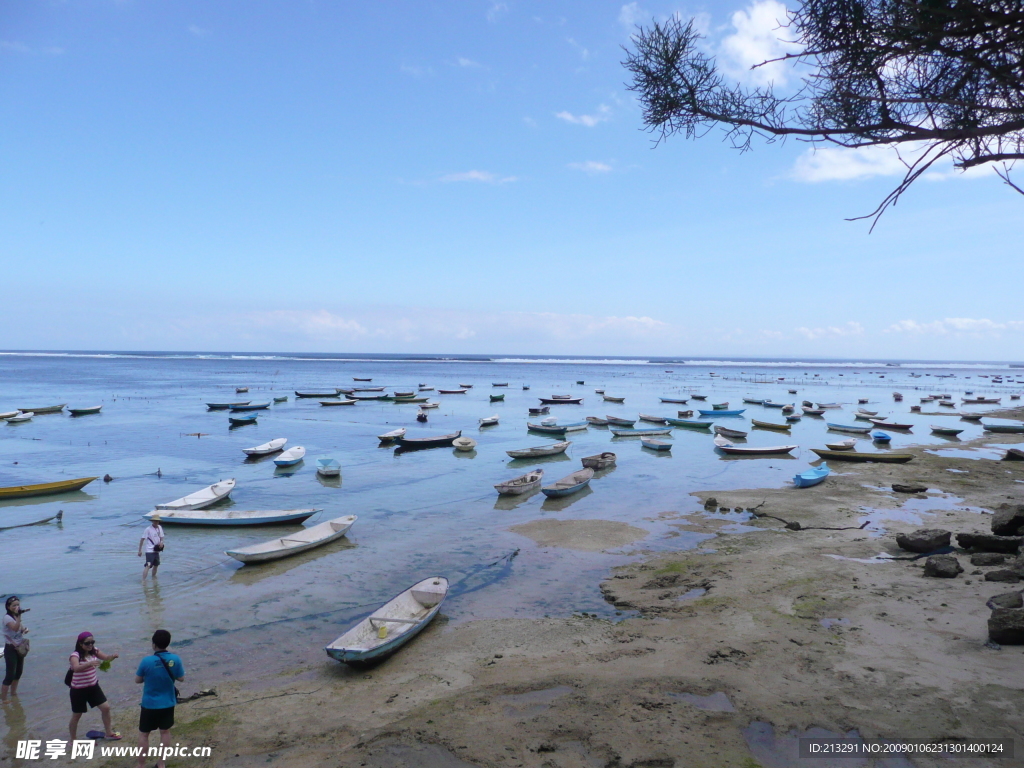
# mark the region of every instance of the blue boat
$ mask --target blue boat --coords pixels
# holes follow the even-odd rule
[[[703,417],[735,416],[739,416],[743,414],[746,409],[732,410],[706,410],[698,409],[698,413]]]
[[[891,436],[886,433],[882,432],[876,432],[871,435],[872,439],[876,442],[882,442],[886,443],[891,442],[892,439]]]
[[[763,406],[773,408],[781,408],[786,407],[787,403],[780,403],[769,400],[765,400],[762,404]]]
[[[646,448],[657,451],[670,451],[673,443],[646,437],[641,437],[641,444]]]
[[[250,411],[268,409],[270,405],[269,401],[265,402],[252,404],[237,404],[230,407],[231,412]]]
[[[831,430],[863,434],[868,434],[873,427],[866,427],[858,425],[845,425],[833,423],[827,423],[827,428]]]
[[[300,446],[295,446],[281,453],[278,457],[274,459],[274,464],[279,467],[286,467],[293,466],[303,461],[306,451],[304,447]]]
[[[671,426],[664,427],[640,428],[639,429],[627,428],[614,428],[610,430],[615,437],[643,436],[664,435],[671,435]],[[707,426],[711,426],[711,422],[707,422]]]
[[[548,434],[564,435],[568,430],[568,426],[546,425],[528,423],[528,430]]]
[[[229,422],[231,426],[239,426],[251,424],[255,424],[258,416],[258,413],[251,413],[244,416],[229,416]]]
[[[830,469],[826,463],[822,463],[819,467],[810,469],[802,473],[796,474],[793,481],[796,488],[809,487],[819,484],[824,481],[830,473]]]
[[[555,498],[567,496],[580,491],[589,484],[594,475],[594,470],[590,468],[584,468],[548,486],[544,486],[540,489],[544,495]]]

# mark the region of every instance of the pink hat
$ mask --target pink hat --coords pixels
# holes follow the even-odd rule
[[[80,642],[85,639],[89,637],[93,637],[93,634],[90,632],[83,632],[78,635],[78,636],[77,640]]]

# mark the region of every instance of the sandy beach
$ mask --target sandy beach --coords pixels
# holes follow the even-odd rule
[[[609,573],[600,587],[607,600],[629,617],[614,621],[578,614],[569,618],[481,620],[449,625],[442,618],[394,658],[371,670],[352,670],[326,659],[321,649],[260,642],[212,684],[218,694],[179,706],[176,741],[213,746],[213,765],[368,766],[452,768],[471,766],[796,766],[796,735],[858,732],[862,737],[947,739],[1017,737],[1024,709],[1021,690],[1022,646],[988,646],[986,599],[1021,587],[987,580],[961,549],[954,553],[966,570],[955,579],[925,578],[924,559],[879,560],[878,556],[913,557],[896,546],[895,535],[921,528],[989,532],[990,512],[1003,502],[1021,502],[1024,463],[942,457],[914,448],[915,460],[905,465],[837,464],[826,483],[810,489],[699,491],[672,508],[652,509],[649,518],[708,536],[697,549],[670,553],[644,552],[641,528],[607,521],[537,521],[518,530],[544,547],[591,550],[634,543],[636,560]],[[209,639],[189,649],[193,670],[187,694],[216,678],[217,641]],[[918,483],[930,489],[922,494],[893,493],[891,483]],[[867,764],[937,766],[949,761],[916,757],[911,761]],[[963,759],[958,766],[1011,765],[1013,760]],[[886,521],[882,536],[857,528],[871,518]],[[769,515],[800,523],[802,530],[791,530]],[[761,517],[726,510],[756,509]],[[721,510],[703,507],[713,497]],[[998,414],[1020,419],[1020,410]],[[992,441],[982,437],[964,449]]]

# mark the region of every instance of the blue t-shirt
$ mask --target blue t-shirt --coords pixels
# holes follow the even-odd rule
[[[176,654],[168,652],[161,652],[160,656],[154,655],[145,657],[140,663],[136,675],[143,678],[144,684],[141,706],[147,709],[162,709],[176,706],[175,684],[176,680],[184,676],[185,672],[181,659]],[[175,679],[172,679],[161,660],[161,656]]]

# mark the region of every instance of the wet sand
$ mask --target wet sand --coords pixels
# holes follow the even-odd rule
[[[906,556],[895,544],[895,533],[936,526],[956,532],[989,530],[988,509],[1024,497],[1024,463],[933,455],[934,445],[905,465],[833,463],[833,476],[813,489],[703,490],[674,510],[651,510],[651,519],[708,536],[696,550],[647,553],[613,570],[600,586],[606,598],[627,617],[616,622],[581,614],[567,618],[478,620],[452,625],[438,620],[405,650],[375,669],[351,670],[326,659],[321,649],[288,644],[287,633],[272,631],[229,661],[230,640],[210,637],[187,650],[195,671],[183,693],[213,684],[219,695],[179,706],[175,741],[213,746],[215,766],[342,766],[454,768],[469,766],[796,766],[796,736],[814,728],[869,737],[943,739],[1021,736],[1024,647],[987,647],[987,597],[1021,587],[986,581],[961,553],[966,572],[956,579],[923,578],[923,560],[878,561],[877,555]],[[642,529],[608,521],[541,520],[515,527],[545,547],[643,547]],[[856,527],[871,519],[865,530],[788,530],[776,519],[702,508],[708,496],[727,508],[752,509],[809,527]],[[892,482],[920,482],[930,490],[912,497],[891,491]],[[990,442],[1017,443],[1021,437],[1001,435],[959,445],[967,451]],[[957,766],[1011,766],[1013,760],[964,759]],[[885,765],[947,765],[950,761],[917,758]],[[123,731],[133,728],[123,708],[117,718]]]

